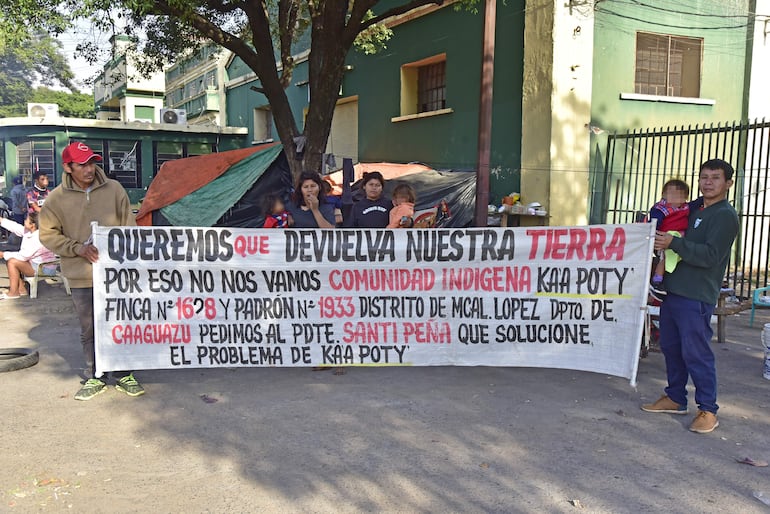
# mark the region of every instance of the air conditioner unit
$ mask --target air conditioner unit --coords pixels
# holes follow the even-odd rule
[[[55,118],[59,117],[59,108],[58,104],[42,103],[27,103],[28,117],[32,117],[45,119],[50,118]]]
[[[187,119],[186,110],[182,109],[161,109],[160,112],[161,122],[171,124],[187,124]]]

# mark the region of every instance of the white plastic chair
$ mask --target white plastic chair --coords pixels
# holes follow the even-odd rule
[[[63,283],[67,295],[71,295],[71,290],[67,278],[61,274],[60,260],[58,258],[54,260],[42,262],[35,268],[35,274],[29,277],[25,276],[24,279],[29,285],[29,290],[30,298],[37,298],[38,284],[40,280],[45,281],[50,284],[59,283]]]

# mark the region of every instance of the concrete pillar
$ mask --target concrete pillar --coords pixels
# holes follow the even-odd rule
[[[522,163],[521,178],[523,203],[540,202],[549,212],[549,224],[553,226],[585,225],[588,219],[590,134],[593,45],[593,20],[592,2],[581,2],[580,6],[573,0],[535,0],[527,3],[524,40],[524,73],[522,107]]]

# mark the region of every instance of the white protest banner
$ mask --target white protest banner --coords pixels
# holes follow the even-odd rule
[[[652,224],[546,227],[401,230],[303,230],[167,227],[93,227],[93,239],[101,257],[94,267],[94,288],[97,372],[144,369],[258,366],[465,365],[547,367],[591,371],[626,377],[634,383],[642,331],[652,251]]]

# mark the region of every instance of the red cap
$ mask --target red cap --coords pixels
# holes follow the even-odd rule
[[[92,149],[82,142],[73,142],[64,149],[62,153],[62,159],[63,163],[72,163],[85,164],[91,160],[94,159],[98,161],[102,161],[102,157],[98,154],[94,153]]]

